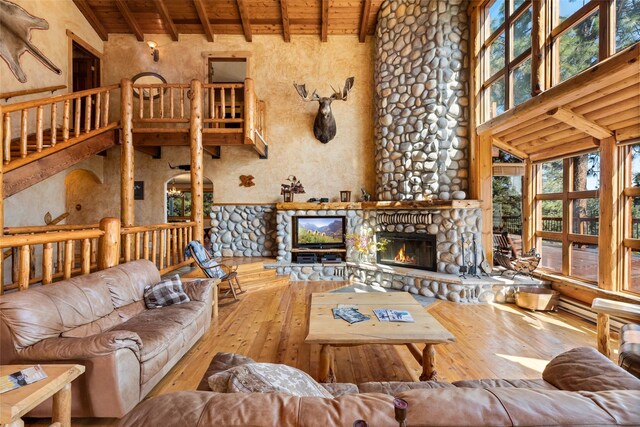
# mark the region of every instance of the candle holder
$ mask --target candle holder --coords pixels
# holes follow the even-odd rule
[[[408,407],[408,403],[404,400],[399,398],[395,398],[393,402],[394,404],[395,420],[399,422],[399,427],[406,427],[407,425],[406,420]]]
[[[344,190],[346,191],[340,191],[340,198],[341,202],[350,202],[351,196],[351,191],[350,191]]]

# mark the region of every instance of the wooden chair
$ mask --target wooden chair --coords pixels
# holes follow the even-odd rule
[[[219,259],[212,258],[199,241],[194,240],[189,243],[185,250],[185,257],[192,256],[196,263],[207,277],[220,279],[221,282],[227,282],[229,286],[229,290],[222,296],[226,296],[231,293],[234,299],[238,301],[237,292],[243,293],[237,274],[237,266],[219,262]]]
[[[494,252],[494,261],[499,265],[507,269],[500,274],[503,275],[509,271],[514,272],[512,279],[519,274],[524,274],[530,276],[538,266],[541,260],[541,255],[533,248],[529,252],[520,257],[513,258],[500,252]]]
[[[513,240],[509,237],[508,232],[505,231],[501,233],[494,233],[493,235],[494,253],[500,253],[509,256],[511,259],[515,259],[517,256],[517,252]]]

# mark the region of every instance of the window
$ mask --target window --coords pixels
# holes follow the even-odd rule
[[[531,94],[531,45],[532,11],[531,0],[493,0],[485,7],[483,43],[482,55],[485,59],[483,69],[483,118],[489,119],[494,117],[530,98]]]
[[[596,282],[598,278],[599,199],[598,192],[600,177],[600,157],[598,151],[567,159],[543,163],[537,166],[538,184],[539,191],[536,197],[536,211],[539,218],[536,232],[537,246],[541,249],[542,257],[541,267],[550,271],[578,278],[585,281]]]
[[[561,83],[640,40],[640,0],[547,0],[544,7],[535,7],[540,0],[490,0],[482,7],[478,24],[479,31],[475,36],[482,42],[477,60],[480,66],[479,111],[479,122],[485,122],[530,99],[533,92],[538,93],[548,87]],[[540,61],[534,62],[532,56],[532,46],[541,46]],[[541,77],[543,73],[548,81],[535,81],[535,86],[531,76]],[[534,22],[540,22],[541,31],[532,32]],[[541,16],[537,15],[542,8],[546,12]],[[541,67],[534,70],[532,66]]]
[[[624,290],[635,293],[640,294],[640,143],[637,143],[622,147],[625,151],[625,176],[624,193],[625,201],[624,205],[625,210],[624,239],[623,244],[625,249],[624,258],[625,269]]]
[[[191,191],[183,191],[178,195],[167,197],[167,213],[168,221],[181,221],[187,219],[191,214]],[[204,191],[203,198],[204,216],[208,217],[211,212],[211,208],[213,201],[213,193],[210,191]]]

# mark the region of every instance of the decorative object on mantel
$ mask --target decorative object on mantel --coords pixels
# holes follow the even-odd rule
[[[352,255],[356,256],[356,262],[366,261],[369,255],[378,251],[384,250],[389,243],[389,240],[382,238],[376,241],[375,236],[372,230],[369,230],[358,233],[350,233],[346,234],[346,242],[352,249]]]
[[[301,98],[306,102],[313,101],[317,101],[319,104],[318,112],[314,121],[314,136],[321,142],[325,144],[334,138],[337,131],[336,122],[331,109],[331,104],[333,100],[341,100],[346,101],[349,93],[353,86],[354,82],[354,77],[349,77],[346,81],[343,89],[339,92],[332,88],[335,92],[329,97],[320,97],[315,89],[310,96],[306,89],[305,84],[299,85],[294,82],[293,84]]]
[[[19,59],[22,54],[27,51],[32,54],[35,58],[48,68],[57,74],[61,74],[61,70],[34,45],[30,41],[31,37],[30,33],[32,29],[40,29],[45,30],[49,29],[49,24],[45,19],[36,17],[32,15],[23,8],[14,3],[4,0],[0,0],[0,33],[2,36],[0,39],[0,55],[5,61],[13,74],[19,82],[24,83],[27,81],[27,77],[20,65]]]
[[[254,177],[253,175],[240,175],[239,180],[240,178],[240,182],[239,186],[244,187],[251,187],[256,185],[253,181]]]
[[[340,201],[343,202],[350,202],[351,198],[351,191],[345,190],[341,191],[340,192]]]
[[[285,202],[293,202],[293,194],[304,194],[305,190],[300,181],[294,175],[290,175],[287,179],[289,183],[285,183],[281,184],[281,196],[282,194]]]
[[[362,201],[367,202],[371,200],[371,194],[367,192],[364,188],[361,188],[361,195]]]

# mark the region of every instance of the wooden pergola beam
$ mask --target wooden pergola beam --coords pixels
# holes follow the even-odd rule
[[[202,0],[193,0],[193,1],[195,7],[200,21],[207,39],[210,43],[214,41],[214,34],[210,22],[205,6]]]
[[[76,6],[85,17],[89,23],[103,41],[108,41],[108,33],[107,31],[88,4],[86,0],[73,0]]]
[[[321,27],[321,42],[327,42],[328,36],[328,32],[329,10],[329,0],[322,0],[322,4]]]
[[[601,139],[607,138],[613,136],[613,132],[605,127],[599,125],[580,114],[575,112],[568,108],[564,107],[560,107],[549,111],[547,114],[554,118],[587,134],[596,138]]]
[[[144,41],[144,35],[136,20],[128,6],[125,0],[115,0],[115,3],[119,11],[130,29],[135,36],[138,41]]]
[[[359,33],[359,42],[364,43],[366,39],[368,25],[369,17],[371,9],[371,0],[364,0],[362,7],[360,26]]]
[[[288,0],[280,0],[280,4],[282,20],[283,37],[285,42],[290,42],[290,26],[288,10]]]
[[[163,0],[155,0],[156,9],[157,9],[163,22],[164,27],[169,33],[173,41],[178,41],[178,32],[175,25],[165,4]]]
[[[243,31],[247,42],[252,42],[252,31],[251,26],[250,19],[247,6],[244,0],[236,0],[238,9],[240,15]]]
[[[493,145],[508,153],[513,155],[521,159],[525,159],[529,157],[527,153],[517,148],[512,146],[507,143],[496,137],[492,138]]]

